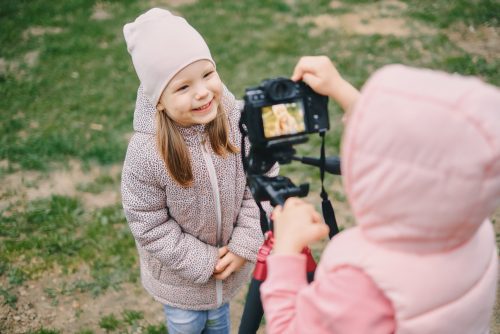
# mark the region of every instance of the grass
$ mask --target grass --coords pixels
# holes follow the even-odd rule
[[[168,333],[164,324],[155,325],[151,324],[143,323],[142,318],[142,313],[136,311],[126,310],[120,318],[114,314],[111,314],[104,316],[99,319],[99,328],[103,330],[107,333],[119,333],[124,334],[133,333],[156,334],[161,334]],[[62,334],[61,330],[46,328],[43,327],[34,331],[29,331],[28,334]],[[94,334],[95,332],[89,329],[84,329],[77,332],[77,334]]]
[[[417,2],[407,0],[406,2],[411,6],[409,12],[411,16],[436,25],[442,28],[446,28],[455,23],[462,22],[468,26],[473,25],[478,25],[497,26],[500,24],[499,3],[497,0],[479,0],[469,1],[465,0],[445,1],[421,1]]]
[[[12,169],[48,169],[51,162],[63,162],[70,158],[109,164],[122,161],[126,142],[125,135],[131,131],[131,120],[137,82],[121,33],[121,26],[146,8],[142,2],[97,2],[113,14],[108,20],[89,20],[96,5],[95,1],[73,0],[50,5],[43,1],[7,1],[0,11],[3,28],[0,34],[0,43],[4,46],[0,52],[0,57],[18,70],[5,70],[0,77],[0,94],[4,97],[0,102],[1,123],[0,160],[7,159]],[[339,11],[328,7],[328,1],[313,3],[300,1],[290,5],[273,1],[252,1],[227,2],[201,1],[195,5],[180,7],[185,16],[205,37],[219,66],[220,75],[236,95],[241,97],[245,87],[256,84],[266,77],[290,75],[294,65],[301,55],[322,53],[331,56],[348,79],[360,86],[373,70],[388,63],[397,62],[480,76],[498,85],[500,79],[498,61],[488,62],[482,57],[474,57],[460,50],[441,33],[428,36],[396,37],[376,35],[368,36],[354,36],[331,30],[313,38],[309,36],[310,25],[297,24],[298,18],[329,13],[337,16]],[[469,21],[477,24],[498,25],[498,12],[492,9],[497,2],[483,0],[476,6],[471,6],[465,1],[438,1],[430,2],[409,3],[408,9],[401,13],[444,28],[457,21]],[[24,59],[29,52],[37,52],[36,65],[29,65]],[[363,1],[346,1],[344,10],[365,5]],[[338,132],[328,142],[338,147]],[[220,28],[215,22],[224,22],[224,30]],[[338,108],[333,108],[332,113],[338,114]],[[32,28],[39,28],[36,34]]]
[[[109,175],[100,175],[92,182],[87,183],[78,185],[77,188],[79,191],[91,193],[98,194],[102,192],[107,189],[112,188],[119,182],[120,175],[117,177],[113,177]]]
[[[30,279],[36,278],[56,265],[63,268],[65,273],[72,273],[83,263],[88,264],[90,275],[88,280],[72,282],[68,285],[64,285],[51,295],[69,294],[75,291],[88,292],[96,295],[111,287],[118,287],[123,282],[135,281],[138,276],[138,270],[136,266],[135,247],[125,222],[121,206],[113,206],[87,213],[84,212],[80,204],[76,199],[60,196],[53,196],[50,198],[28,203],[27,208],[9,217],[0,217],[0,262],[4,264],[0,273],[7,278],[8,286],[4,293]],[[12,298],[8,296],[9,304],[12,304]]]
[[[40,0],[6,0],[0,8],[0,118],[0,180],[19,171],[52,171],[74,159],[86,166],[119,164],[123,161],[128,137],[132,130],[133,109],[138,82],[123,40],[122,26],[158,1],[109,1],[75,0],[49,2]],[[216,1],[203,0],[174,8],[205,36],[222,78],[237,97],[242,97],[245,88],[256,85],[266,78],[290,75],[299,57],[306,54],[325,54],[332,58],[343,75],[359,88],[374,70],[386,64],[398,63],[478,76],[490,83],[500,86],[500,59],[467,52],[449,38],[449,32],[462,23],[467,27],[499,27],[499,1],[406,1],[385,6],[381,16],[403,18],[414,28],[409,36],[376,34],[364,35],[341,29],[326,29],[318,34],[310,35],[317,28],[310,18],[322,15],[338,16],[363,12],[374,12],[385,3],[362,0],[337,1],[334,7],[330,1]],[[59,267],[65,274],[70,274],[82,266],[88,268],[88,276],[45,291],[47,297],[56,305],[60,296],[78,293],[100,294],[111,288],[119,289],[122,282],[136,282],[138,277],[135,246],[119,204],[89,211],[78,198],[54,195],[36,200],[0,206],[0,297],[0,301],[15,309],[18,298],[18,287]],[[105,314],[99,321],[100,328],[108,332],[131,332],[143,318],[139,311],[129,311],[120,315]],[[328,155],[338,154],[342,131],[341,112],[337,104],[329,103],[331,129],[326,138]],[[296,163],[282,167],[282,174],[290,175],[298,182],[311,182],[311,192],[319,192],[319,171]],[[95,195],[117,187],[118,179],[102,175],[92,182],[77,185],[79,191]],[[296,148],[301,155],[319,156],[320,136],[311,136],[309,142]],[[148,325],[146,333],[160,333],[165,327]],[[335,201],[345,202],[344,194],[335,193],[330,196]],[[0,203],[14,195],[7,191],[0,194]],[[41,329],[31,333],[60,333],[54,329]],[[98,12],[109,13],[104,19],[93,19]],[[362,22],[369,25],[371,18],[364,18]],[[418,30],[419,25],[431,29]],[[93,333],[90,329],[80,333]]]

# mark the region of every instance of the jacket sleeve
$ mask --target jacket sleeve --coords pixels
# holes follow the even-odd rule
[[[366,333],[381,334],[394,333],[395,329],[394,311],[392,305],[389,301],[366,274],[357,268],[349,267],[344,267],[328,272],[308,285],[306,278],[306,257],[301,254],[295,255],[271,255],[267,258],[268,270],[268,275],[260,290],[266,317],[266,333]]]
[[[153,257],[158,259],[163,265],[176,272],[179,276],[196,283],[206,283],[212,275],[218,256],[218,252],[216,248],[201,241],[189,234],[184,233],[176,222],[170,218],[166,204],[166,196],[165,189],[161,187],[155,174],[159,172],[152,168],[151,157],[145,157],[147,150],[143,145],[134,145],[134,138],[132,138],[125,161],[122,174],[122,201],[126,217],[132,233],[139,246]]]

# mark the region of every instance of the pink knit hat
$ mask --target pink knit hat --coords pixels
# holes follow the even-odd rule
[[[128,51],[131,55],[134,67],[144,89],[145,94],[154,106],[156,106],[163,91],[171,79],[183,68],[196,61],[204,59],[208,60],[215,64],[211,56],[209,48],[203,38],[184,18],[174,15],[165,9],[153,8],[138,17],[134,22],[126,24],[123,29]]]

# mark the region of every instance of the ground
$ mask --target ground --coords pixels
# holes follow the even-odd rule
[[[109,313],[120,314],[132,309],[143,314],[145,319],[131,332],[140,334],[147,324],[160,324],[164,318],[160,304],[154,301],[139,284],[128,283],[122,284],[118,290],[110,289],[96,297],[87,292],[58,295],[56,304],[48,291],[60,291],[60,288],[73,282],[83,281],[89,278],[89,268],[82,267],[76,272],[68,275],[63,273],[62,269],[56,267],[53,271],[44,273],[39,279],[27,281],[17,288],[16,293],[19,297],[16,310],[8,305],[0,305],[0,322],[8,333],[25,333],[29,330],[43,327],[63,329],[63,333],[79,333],[84,328],[98,334],[106,332],[98,325],[101,318]],[[15,196],[9,197],[10,201],[16,201],[20,198],[28,198],[32,200],[51,194],[61,194],[86,198],[89,194],[78,190],[77,184],[94,180],[105,174],[115,176],[121,171],[118,165],[107,168],[95,167],[84,173],[80,165],[74,161],[69,169],[55,172],[48,175],[32,172],[22,172],[11,175],[4,180],[4,184],[10,189],[16,189]],[[346,202],[339,178],[334,178],[329,192],[334,204],[339,225],[346,227],[352,225],[353,219]],[[246,288],[243,288],[231,304],[231,317],[233,332],[237,332],[246,296]],[[100,193],[101,200],[89,199],[84,201],[87,209],[91,210],[103,205],[109,205],[120,198],[117,189]],[[492,325],[493,333],[500,333],[498,303]],[[500,234],[500,208],[494,216],[496,232]],[[308,197],[311,202],[319,202],[319,195],[313,194]],[[314,249],[318,251],[323,248],[324,243],[316,244]]]

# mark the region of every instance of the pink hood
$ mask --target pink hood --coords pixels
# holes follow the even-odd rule
[[[348,122],[342,145],[342,169],[345,188],[356,219],[364,235],[369,239],[387,247],[408,252],[421,253],[440,252],[457,246],[468,240],[500,203],[500,90],[475,78],[448,74],[441,72],[411,68],[400,65],[389,65],[376,72],[366,84]]]

